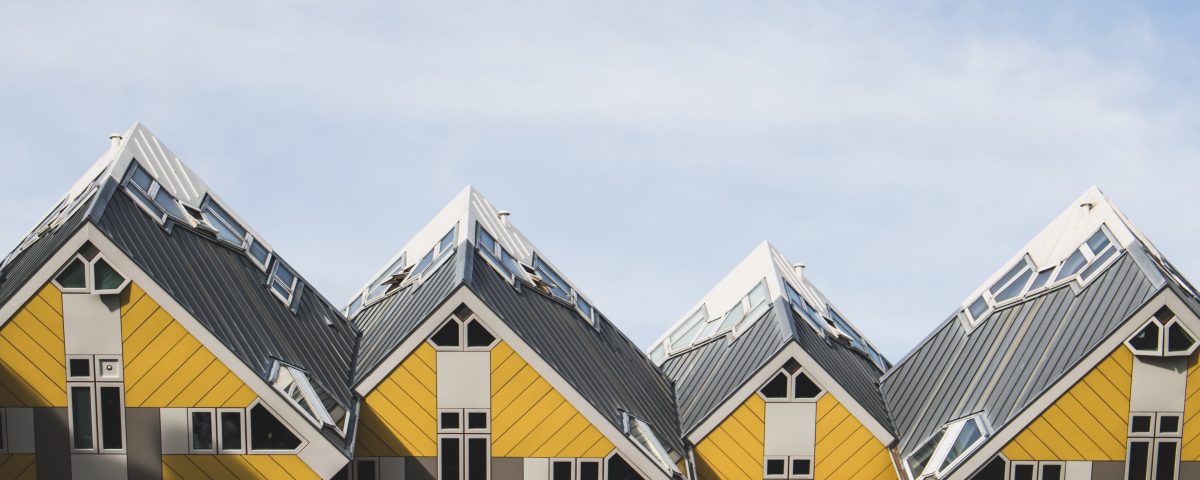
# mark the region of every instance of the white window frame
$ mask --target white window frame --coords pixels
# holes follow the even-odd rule
[[[100,440],[99,430],[97,426],[96,389],[95,382],[89,381],[87,382],[67,382],[69,438],[72,453],[97,453],[99,448]],[[91,430],[92,436],[92,443],[90,447],[86,448],[76,448],[75,442],[77,426],[74,421],[75,403],[72,398],[72,388],[84,387],[88,389],[87,397],[89,402],[90,423],[87,427]]]
[[[258,398],[245,408],[245,417],[244,415],[245,429],[246,449],[248,454],[294,454],[299,452],[305,448],[308,444],[308,440],[283,418],[279,416],[277,412],[267,404]],[[253,408],[260,405],[278,421],[282,425],[292,433],[300,442],[294,449],[255,449],[250,444],[253,437],[253,422],[251,422],[250,415]]]
[[[763,475],[764,479],[780,479],[784,480],[789,479],[790,461],[788,456],[777,456],[773,455],[771,456],[765,456],[763,463]],[[768,468],[769,463],[773,461],[778,461],[783,463],[783,469],[781,473],[775,474],[769,473]]]
[[[188,451],[192,454],[216,454],[219,447],[219,440],[217,437],[218,430],[217,423],[216,409],[212,408],[187,408],[187,419]],[[194,413],[208,414],[210,419],[209,432],[212,444],[212,449],[206,449],[196,448],[193,437],[194,429]]]
[[[548,480],[555,480],[554,473],[554,465],[557,463],[566,463],[571,465],[571,473],[569,476],[569,480],[578,480],[578,470],[575,458],[550,458],[548,464],[548,469],[547,476]]]
[[[432,253],[430,265],[420,272],[415,272],[415,267],[420,264],[420,259],[412,267],[412,271],[402,284],[396,290],[401,290],[412,284],[416,288],[423,284],[426,279],[445,265],[454,252],[457,250],[460,239],[458,232],[459,223],[455,223],[455,225],[443,235],[438,237],[438,240],[427,254]],[[449,248],[443,249],[441,245],[443,239],[452,233],[454,234],[454,240]]]
[[[93,259],[87,265],[87,271],[88,283],[92,294],[102,295],[109,294],[120,294],[131,282],[131,278],[118,270],[111,260],[105,258],[102,253],[97,253]],[[123,282],[118,287],[111,289],[98,289],[95,280],[95,276],[94,269],[97,262],[102,260],[119,275],[123,278]]]
[[[491,420],[490,409],[465,409],[463,412],[461,424],[462,428],[465,433],[471,434],[490,433],[491,431]],[[477,414],[483,413],[485,420],[485,426],[482,428],[470,428],[469,418],[472,413]]]
[[[300,281],[299,276],[294,270],[287,266],[280,260],[276,259],[271,270],[268,280],[267,288],[279,299],[290,308],[295,298],[295,294]],[[277,272],[279,268],[285,268],[293,277],[290,287],[284,287],[289,291],[286,297],[278,291],[275,287],[277,280],[281,280],[277,276]],[[277,282],[283,286],[282,281]]]
[[[461,463],[460,470],[464,478],[471,478],[470,462],[468,456],[470,452],[469,445],[470,440],[475,439],[485,439],[485,452],[487,460],[485,462],[485,479],[490,480],[491,476],[492,450],[491,452],[491,435],[486,433],[480,434],[469,434],[463,434],[461,444],[462,452],[460,458]]]
[[[94,362],[91,366],[93,368],[92,372],[92,378],[97,382],[121,382],[124,380],[123,373],[123,366],[122,357],[118,355],[96,355]],[[106,364],[115,364],[116,376],[101,376],[102,367]],[[73,379],[75,382],[80,380]]]
[[[465,430],[465,420],[464,409],[438,409],[437,412],[438,416],[436,420],[437,426],[437,432],[440,434],[462,434]],[[442,414],[445,413],[457,414],[458,418],[458,427],[450,428],[443,425],[442,420]]]
[[[340,436],[345,437],[345,430],[350,414],[348,409],[341,425],[335,422],[321,400],[312,383],[308,380],[307,371],[286,363],[277,361],[272,371],[272,387],[307,418],[318,429],[328,425]],[[312,410],[310,411],[302,406],[278,385],[279,376],[285,369]],[[346,408],[338,404],[342,409]]]
[[[96,365],[93,355],[88,355],[70,354],[66,356],[66,370],[68,382],[93,382],[95,378],[95,371]],[[70,372],[71,360],[84,360],[87,362],[89,371],[87,376],[83,377],[73,377]]]
[[[815,460],[814,456],[806,455],[794,455],[788,457],[787,470],[788,474],[788,478],[795,480],[810,480],[814,478],[815,470]],[[800,473],[795,471],[793,467],[796,460],[805,460],[809,462],[809,471],[806,473]]]
[[[1007,478],[1015,480],[1016,476],[1016,470],[1018,466],[1030,466],[1033,470],[1032,478],[1029,480],[1039,480],[1041,473],[1039,462],[1035,461],[1010,461],[1007,470]]]
[[[759,388],[755,390],[756,394],[766,402],[771,403],[815,403],[828,392],[805,368],[801,367],[794,373],[788,373],[786,369],[780,368],[775,375],[771,375]],[[818,387],[822,390],[819,394],[811,398],[800,398],[796,397],[795,388],[795,379],[800,373],[804,375]],[[764,395],[761,391],[769,382],[775,378],[779,374],[784,375],[787,380],[787,393],[785,398],[770,398]]]
[[[214,438],[214,445],[218,453],[223,454],[245,454],[248,450],[247,419],[246,420],[247,413],[245,409],[239,408],[217,408],[214,423],[216,434]],[[233,449],[226,449],[223,444],[224,432],[224,424],[222,415],[226,413],[237,413],[239,421],[239,431],[241,448]]]
[[[1190,357],[1200,346],[1200,338],[1180,320],[1178,316],[1174,316],[1163,322],[1152,316],[1131,334],[1123,343],[1134,354],[1140,356],[1175,357]],[[1191,347],[1184,351],[1169,351],[1167,347],[1169,329],[1176,324],[1185,331],[1193,340]],[[1157,345],[1156,350],[1144,350],[1135,348],[1131,342],[1150,323],[1158,324]]]
[[[590,458],[579,458],[576,460],[575,471],[575,477],[580,480],[582,480],[582,464],[593,463],[597,464],[598,480],[604,480],[607,478],[605,468],[606,461],[604,459]]]
[[[392,276],[402,272],[408,272],[411,277],[411,271],[415,265],[409,265],[407,261],[407,252],[403,252],[394,261],[390,263],[384,271],[378,276],[365,288],[360,291],[359,297],[361,300],[360,309],[373,305],[394,294],[404,289],[410,282],[408,275],[403,282],[395,288],[385,289],[384,292],[375,297],[370,296],[371,290],[380,285]]]
[[[495,347],[499,342],[499,338],[493,329],[489,327],[484,321],[474,314],[467,319],[460,322],[460,344],[463,351],[489,351]],[[485,346],[468,346],[467,339],[467,332],[468,324],[473,321],[476,322],[488,332],[493,338],[492,342]]]
[[[624,433],[631,441],[640,450],[663,470],[669,474],[680,473],[666,448],[656,436],[651,426],[646,422],[627,411],[623,411],[622,416]],[[650,445],[645,445],[636,438],[640,435]]]
[[[128,448],[127,441],[127,427],[125,401],[125,390],[123,382],[97,381],[96,387],[93,392],[94,398],[93,409],[95,414],[96,434],[96,439],[98,452],[102,454],[115,453],[126,453]],[[103,388],[115,388],[118,393],[119,403],[118,407],[121,436],[121,448],[103,448],[104,425],[101,420],[100,391]]]
[[[442,441],[446,439],[453,439],[458,440],[458,469],[460,478],[465,476],[465,459],[466,443],[463,434],[459,433],[455,434],[439,434],[437,436],[437,449],[435,458],[437,462],[438,479],[451,480],[459,480],[448,477],[443,470],[442,453]]]
[[[77,253],[69,259],[55,274],[51,281],[63,293],[90,293],[92,284],[91,263],[81,254]],[[71,265],[76,260],[82,261],[84,272],[84,282],[85,286],[81,288],[71,287],[65,287],[58,282],[58,277],[62,275],[67,267]]]

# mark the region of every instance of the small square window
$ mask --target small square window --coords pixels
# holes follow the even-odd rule
[[[71,358],[68,360],[69,376],[72,380],[87,379],[91,378],[91,357],[84,357],[82,358]]]
[[[787,459],[781,458],[768,458],[765,462],[764,475],[769,478],[785,478],[787,474]]]
[[[461,418],[461,413],[458,411],[441,411],[439,414],[439,431],[448,432],[461,431],[462,427]]]
[[[1163,434],[1177,434],[1181,433],[1180,428],[1180,416],[1173,414],[1160,414],[1159,417],[1158,433]]]
[[[488,413],[481,411],[475,411],[471,412],[467,412],[467,429],[475,431],[486,431],[488,428]]]
[[[573,461],[569,460],[551,460],[551,480],[573,480]]]
[[[1151,434],[1153,426],[1153,415],[1135,414],[1131,416],[1130,425],[1130,433],[1135,435],[1138,434]]]
[[[793,458],[791,461],[791,476],[794,478],[811,478],[812,473],[811,469],[812,465],[811,459],[803,458]]]
[[[1059,464],[1049,464],[1043,463],[1041,466],[1041,473],[1040,480],[1062,480],[1063,470],[1063,465]]]

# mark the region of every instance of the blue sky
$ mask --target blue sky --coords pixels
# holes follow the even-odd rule
[[[197,2],[17,2],[0,19],[0,159],[0,244],[13,245],[107,146],[107,134],[142,120],[325,294],[340,304],[464,185],[475,184],[642,347],[649,344],[758,243],[769,239],[792,259],[808,264],[808,274],[891,359],[897,360],[952,311],[967,294],[1091,184],[1099,185],[1185,273],[1200,271],[1196,250],[1200,128],[1199,55],[1200,10],[1181,2],[905,2],[578,2]]]

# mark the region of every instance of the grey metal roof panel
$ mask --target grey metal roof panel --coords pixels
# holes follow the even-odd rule
[[[772,308],[748,330],[731,341],[726,337],[720,337],[684,352],[673,355],[665,361],[661,367],[675,383],[676,394],[680,417],[681,431],[686,434],[695,428],[747,381],[760,370],[767,361],[786,345],[788,337],[781,329],[775,312]]]
[[[16,256],[0,273],[0,305],[7,303],[17,292],[63,245],[86,221],[88,216],[88,208],[80,208],[62,224],[37,240]]]
[[[339,312],[309,285],[304,286],[294,313],[267,289],[265,273],[254,265],[245,254],[187,228],[175,224],[168,233],[125,195],[117,193],[113,197],[96,225],[165,291],[257,374],[265,381],[269,381],[273,360],[278,359],[306,369],[314,381],[349,408],[353,408],[355,397],[350,384],[357,334],[342,318]]]
[[[522,282],[512,285],[476,254],[468,256],[474,260],[466,277],[469,288],[581,395],[618,428],[622,429],[622,409],[650,423],[659,438],[667,447],[683,452],[672,385],[653,363],[608,320],[601,315],[597,315],[595,326],[590,325],[570,306],[528,287]]]
[[[1130,255],[1123,255],[1078,293],[1065,285],[993,312],[969,335],[955,318],[949,319],[925,342],[883,380],[882,393],[901,439],[899,447],[904,456],[948,421],[982,410],[986,411],[994,428],[1000,428],[1036,399],[1059,378],[1091,351],[1156,291]]]
[[[462,284],[462,263],[467,256],[456,251],[441,267],[418,285],[409,286],[361,309],[351,321],[363,333],[358,350],[358,358],[352,382],[357,384],[376,368],[435,310]]]
[[[829,339],[821,336],[811,328],[805,320],[790,308],[786,310],[793,324],[797,343],[807,353],[861,406],[876,420],[890,431],[894,431],[887,407],[879,390],[879,381],[882,374],[870,360],[862,354],[837,340]]]

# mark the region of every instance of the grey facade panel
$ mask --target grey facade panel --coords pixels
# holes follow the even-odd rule
[[[947,321],[883,381],[882,392],[902,440],[899,446],[902,456],[906,456],[922,441],[947,422],[981,410],[986,411],[994,429],[1000,429],[1089,353],[1155,292],[1147,277],[1128,255],[1124,255],[1077,294],[1071,287],[1061,287],[992,312],[969,335],[954,317]]]
[[[129,480],[159,480],[163,478],[161,433],[160,422],[160,411],[156,408],[127,408],[125,412],[126,418],[127,453],[128,458],[127,463]]]
[[[462,284],[461,263],[466,256],[456,252],[436,271],[418,286],[410,286],[362,309],[352,320],[355,326],[363,332],[358,352],[358,360],[354,375],[354,383],[358,383],[369,374],[435,310]]]
[[[35,435],[36,463],[37,475],[39,479],[57,480],[71,478],[71,461],[68,413],[66,408],[33,408]]]
[[[501,458],[497,457],[492,459],[491,470],[491,477],[497,479],[524,479],[524,458]]]
[[[433,480],[437,479],[437,457],[408,457],[405,462],[405,480]]]
[[[344,320],[340,313],[311,287],[298,294],[291,308],[283,304],[266,286],[267,275],[250,261],[248,255],[176,224],[167,232],[123,194],[114,194],[97,225],[111,240],[177,302],[265,381],[269,379],[273,360],[278,359],[306,369],[310,377],[338,401],[352,409],[355,399],[350,382],[358,333]],[[345,440],[326,430],[326,436],[336,443],[344,444]]]
[[[598,314],[594,326],[586,322],[574,308],[528,287],[520,281],[515,288],[479,256],[471,254],[472,261],[469,287],[483,302],[543,358],[559,374],[618,429],[622,429],[622,410],[627,411],[649,423],[664,444],[678,452],[683,452],[672,385],[654,364],[606,318]]]

